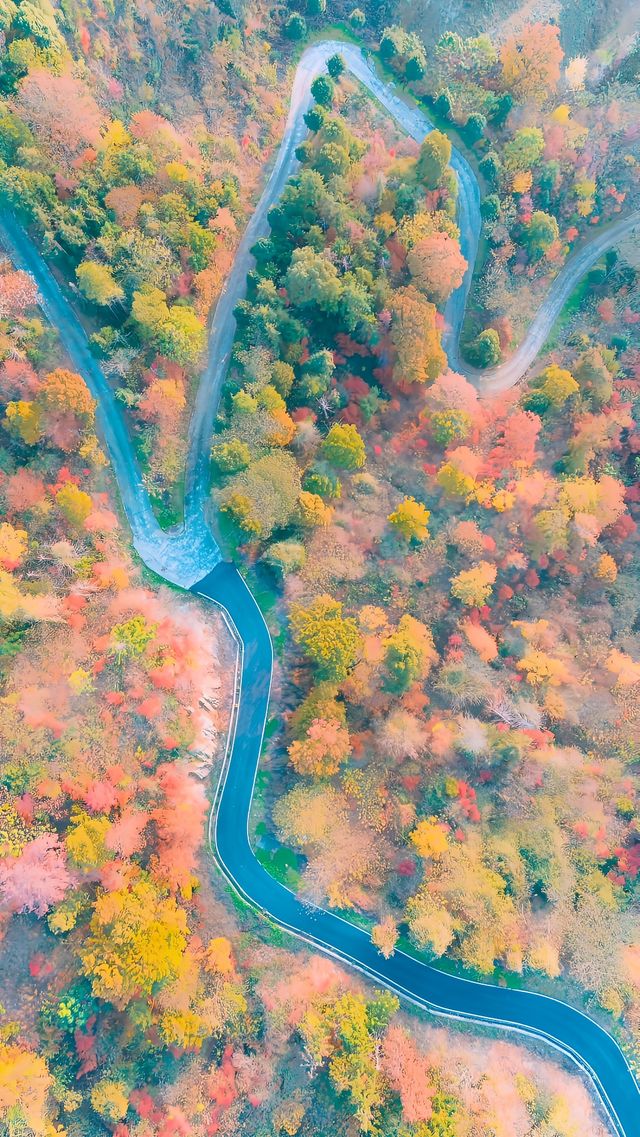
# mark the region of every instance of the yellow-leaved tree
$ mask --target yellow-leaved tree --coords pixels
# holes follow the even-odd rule
[[[447,828],[434,817],[420,821],[410,835],[411,840],[420,856],[424,858],[439,859],[448,848],[448,839]]]
[[[372,944],[373,943],[384,958],[390,958],[394,953],[397,942],[399,938],[399,931],[395,920],[391,915],[387,915],[383,920],[373,926],[371,933]]]
[[[47,1117],[47,1098],[53,1080],[44,1058],[16,1044],[0,1044],[0,1117],[2,1133],[30,1131],[36,1134],[46,1133]]]
[[[417,501],[412,497],[406,497],[388,517],[390,523],[398,533],[408,540],[425,541],[429,534],[428,525],[430,513],[423,503]]]
[[[432,665],[437,658],[432,635],[428,627],[406,612],[400,619],[396,630],[384,640],[384,662],[387,673],[387,683],[390,688],[397,691],[406,691],[414,682],[425,679]]]
[[[91,1103],[95,1111],[108,1122],[114,1124],[125,1116],[129,1103],[129,1097],[125,1084],[108,1078],[104,1078],[95,1084],[91,1092]]]
[[[394,378],[401,383],[426,383],[437,378],[446,369],[446,356],[442,348],[436,318],[436,308],[430,301],[426,300],[414,285],[396,290],[393,297],[390,338],[395,350]]]
[[[137,994],[150,995],[156,985],[174,979],[178,976],[187,941],[188,931],[186,914],[176,903],[175,899],[167,895],[149,879],[140,879],[132,887],[98,894],[90,924],[89,934],[80,949],[83,970],[91,982],[94,995],[122,1008]]]
[[[469,607],[481,607],[486,603],[490,596],[497,574],[496,566],[486,561],[481,561],[471,569],[462,571],[451,579],[451,591],[453,596]]]
[[[328,595],[324,594],[317,597],[307,606],[299,604],[293,605],[290,614],[290,622],[294,638],[317,667],[323,678],[340,681],[344,679],[355,662],[362,641],[353,617],[344,617],[342,604]]]
[[[310,724],[304,741],[295,740],[289,748],[290,761],[298,774],[309,776],[326,777],[336,773],[341,765],[347,760],[351,751],[348,729],[338,720],[317,718]]]
[[[28,545],[28,535],[25,530],[17,529],[8,522],[2,522],[0,526],[0,566],[7,570],[15,569],[22,561],[26,553]]]

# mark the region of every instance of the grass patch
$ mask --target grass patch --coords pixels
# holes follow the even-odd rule
[[[142,581],[155,591],[161,587],[168,588],[181,595],[189,594],[190,590],[175,583],[160,575],[146,565],[146,564],[140,557],[132,543],[129,543],[129,552],[132,558],[139,568],[141,573]]]
[[[283,660],[286,645],[288,637],[286,627],[282,626],[277,634],[272,637],[274,652],[279,661]]]
[[[255,912],[254,906],[250,904],[227,882],[224,887],[228,897],[232,906],[239,915],[245,916],[250,912]]]
[[[414,945],[404,931],[399,937],[397,948],[407,955],[436,970],[447,974],[468,980],[489,985],[500,985],[516,990],[526,987],[522,976],[508,971],[499,966],[494,967],[493,971],[489,973],[480,972],[448,957],[433,959]]]
[[[367,50],[361,40],[347,22],[338,21],[307,32],[305,38],[298,43],[291,59],[297,63],[305,50],[310,47],[326,40],[339,40]]]
[[[282,846],[275,850],[256,849],[256,856],[259,862],[269,873],[274,879],[295,891],[300,887],[301,873],[299,867],[299,860],[296,854],[287,847]]]
[[[291,942],[293,934],[283,929],[263,913],[263,922],[260,928],[260,933],[263,939],[273,947],[286,948],[291,949]]]
[[[259,767],[256,776],[252,801],[252,805],[257,802],[262,802],[270,780],[270,772],[266,769]]]
[[[371,917],[363,913],[350,909],[332,909],[332,912],[346,922],[360,928],[368,933],[370,933],[376,921]]]
[[[257,567],[254,567],[247,572],[247,581],[250,586],[255,599],[264,615],[268,615],[276,606],[280,598],[280,593],[275,582],[267,579],[266,574]]]
[[[268,741],[276,734],[280,724],[279,717],[274,715],[268,719],[264,734],[264,740]]]
[[[150,491],[149,496],[154,513],[159,524],[165,530],[178,525],[183,521],[184,497],[184,474],[179,480],[171,485],[170,489],[161,494]]]
[[[239,530],[228,513],[216,508],[215,521],[215,535],[224,558],[233,561],[236,565],[241,566],[243,562],[241,555],[238,551],[239,541]]]
[[[147,488],[148,497],[155,517],[162,530],[167,530],[183,522],[185,476],[184,469],[179,478],[165,489],[161,491],[151,483]],[[144,480],[149,471],[149,460],[144,448],[144,435],[135,429],[130,429],[131,423],[127,421],[128,435]]]
[[[560,345],[564,338],[564,334],[569,324],[580,311],[590,291],[591,285],[588,272],[579,282],[565,303],[551,330],[540,354],[547,352]]]

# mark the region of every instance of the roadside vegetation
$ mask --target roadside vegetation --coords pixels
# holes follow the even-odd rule
[[[586,240],[593,228],[637,207],[639,150],[634,124],[638,113],[636,70],[630,60],[626,66],[605,65],[600,57],[564,56],[558,24],[532,23],[496,42],[487,34],[464,39],[455,32],[445,32],[428,51],[418,36],[394,25],[382,30],[378,58],[445,128],[454,128],[475,165],[483,186],[481,255],[468,308],[462,344],[467,360],[477,367],[489,367],[500,361],[519,343],[549,284],[572,250]]]

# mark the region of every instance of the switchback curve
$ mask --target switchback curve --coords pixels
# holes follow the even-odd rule
[[[543,1040],[574,1061],[590,1077],[619,1137],[634,1137],[640,1127],[640,1089],[615,1039],[593,1021],[567,1004],[533,993],[468,981],[433,968],[400,951],[385,961],[364,931],[329,911],[304,904],[266,872],[255,856],[248,835],[249,814],[267,716],[273,660],[271,640],[262,613],[242,577],[232,565],[224,562],[206,523],[205,507],[208,485],[208,453],[216,409],[235,334],[233,310],[244,293],[247,272],[252,265],[250,247],[267,230],[267,213],[296,165],[295,150],[305,133],[303,115],[311,103],[310,86],[331,55],[340,51],[347,66],[410,135],[420,142],[433,126],[419,109],[403,101],[372,69],[357,47],[337,41],[325,41],[305,51],[296,70],[287,125],[273,170],[244,235],[212,320],[208,363],[197,396],[189,437],[184,525],[168,533],[160,529],[153,513],[118,404],[102,371],[89,350],[84,332],[43,258],[12,216],[0,216],[0,239],[17,265],[32,273],[39,286],[45,310],[57,329],[74,366],[84,377],[98,403],[99,427],[109,452],[136,548],[143,560],[161,576],[222,607],[238,641],[240,678],[227,756],[211,816],[211,837],[217,861],[228,882],[250,903],[286,929],[437,1015],[493,1026]],[[522,344],[510,361],[493,371],[478,373],[460,364],[458,343],[480,235],[480,196],[477,181],[466,160],[454,149],[451,162],[459,182],[458,216],[462,250],[469,265],[464,281],[447,305],[446,347],[450,365],[474,378],[481,390],[502,390],[517,383],[536,356],[571,289],[600,255],[638,225],[640,212],[616,222],[568,261],[554,281]]]

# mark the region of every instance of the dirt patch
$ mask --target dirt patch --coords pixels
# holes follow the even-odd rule
[[[19,1021],[21,1028],[21,1041],[38,1045],[37,1015],[46,993],[52,986],[59,990],[62,981],[73,973],[73,958],[64,941],[56,938],[49,933],[44,922],[28,915],[15,915],[9,921],[0,945],[0,1002],[6,1014],[6,1021]]]

